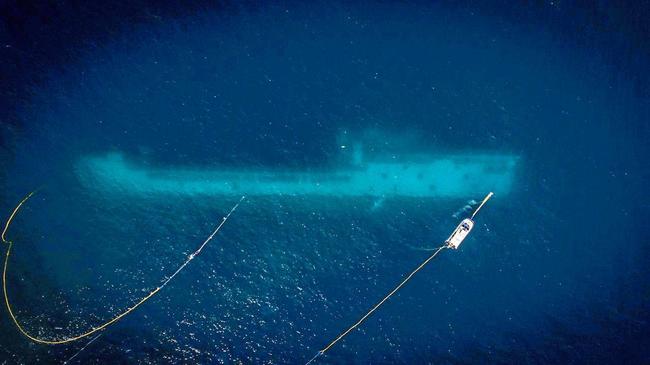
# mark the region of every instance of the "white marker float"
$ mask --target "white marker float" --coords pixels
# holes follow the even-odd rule
[[[241,195],[258,196],[283,195],[309,195],[329,197],[390,197],[394,196],[411,197],[462,197],[471,196],[489,189],[498,191],[502,194],[509,192],[513,183],[518,157],[513,155],[499,154],[414,155],[407,163],[402,157],[399,161],[371,161],[338,169],[315,171],[280,170],[259,168],[250,169],[157,167],[131,161],[118,152],[104,155],[84,157],[77,162],[76,171],[81,182],[91,188],[133,194],[159,194],[227,196]]]

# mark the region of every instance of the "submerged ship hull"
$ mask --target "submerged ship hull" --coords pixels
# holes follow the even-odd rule
[[[449,155],[426,159],[419,158],[416,162],[369,162],[359,166],[319,172],[257,169],[237,170],[151,167],[131,162],[118,152],[106,155],[83,158],[77,165],[77,173],[81,181],[95,188],[126,193],[201,195],[306,195],[333,196],[369,196],[384,197],[395,196],[418,197],[454,197],[492,190],[507,192],[511,189],[517,158],[511,155]]]

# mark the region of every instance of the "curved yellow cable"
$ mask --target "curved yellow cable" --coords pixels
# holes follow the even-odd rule
[[[7,231],[15,216],[24,203],[35,193],[35,191],[31,191],[26,197],[24,197],[14,209],[12,213],[5,224],[4,228],[1,235],[1,238],[4,243],[9,243],[6,239],[5,235]]]
[[[125,316],[133,311],[156,294],[159,291],[172,279],[193,259],[198,255],[205,246],[218,232],[230,216],[237,208],[241,202],[245,198],[244,195],[234,207],[230,211],[212,233],[195,252],[191,254],[181,266],[159,286],[157,287],[135,304],[116,316],[97,327],[94,327],[86,332],[72,337],[64,338],[60,340],[49,340],[36,337],[28,333],[21,325],[15,316],[9,301],[7,290],[7,282],[6,278],[8,266],[8,262],[14,242],[6,240],[6,233],[17,213],[23,205],[35,192],[30,192],[15,208],[6,223],[1,236],[3,242],[9,245],[8,246],[5,258],[2,279],[3,291],[6,307],[13,322],[21,333],[32,341],[43,344],[54,345],[69,343],[89,336],[108,327],[121,319]]]

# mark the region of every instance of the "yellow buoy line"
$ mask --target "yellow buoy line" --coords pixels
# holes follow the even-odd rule
[[[29,339],[40,344],[55,345],[73,342],[92,335],[107,328],[133,311],[156,294],[180,273],[203,249],[216,235],[245,198],[243,195],[208,237],[179,267],[158,286],[147,295],[133,305],[112,318],[97,326],[93,327],[89,330],[78,335],[57,339],[50,339],[40,338],[30,334],[18,321],[9,300],[7,289],[7,280],[8,264],[14,242],[6,239],[6,235],[15,217],[27,200],[33,196],[35,192],[31,192],[22,199],[14,209],[6,222],[1,235],[2,242],[8,245],[5,257],[2,278],[3,293],[6,307],[13,322],[19,331]],[[425,260],[411,272],[391,291],[356,322],[318,352],[305,365],[310,364],[329,350],[337,343],[360,325],[382,305],[408,282],[411,278],[432,260],[444,249],[457,249],[475,225],[473,219],[486,202],[494,195],[490,192],[470,217],[462,220],[446,241],[444,245],[439,247]],[[97,339],[102,334],[98,334],[68,361],[75,357],[80,352]]]
[[[491,191],[483,200],[470,217],[463,220],[452,233],[446,241],[444,245],[436,249],[432,254],[410,273],[390,292],[355,323],[339,335],[332,341],[314,355],[305,365],[309,365],[319,357],[323,355],[335,345],[339,341],[360,325],[385,302],[400,289],[419,271],[424,267],[444,249],[457,249],[470,232],[474,225],[473,219],[486,202],[494,195]]]
[[[31,191],[27,196],[20,201],[9,217],[5,225],[1,235],[2,242],[8,245],[5,257],[2,278],[3,293],[6,307],[13,322],[19,331],[30,340],[41,344],[54,345],[70,343],[92,335],[107,328],[109,326],[115,323],[133,311],[156,294],[181,272],[203,249],[213,238],[219,231],[245,198],[244,196],[235,204],[214,230],[200,246],[191,254],[187,258],[179,267],[158,286],[136,303],[112,318],[97,326],[93,327],[89,330],[78,335],[57,339],[52,339],[40,338],[31,334],[20,324],[15,315],[9,300],[7,289],[7,276],[9,259],[13,245],[12,241],[6,239],[6,235],[9,228],[15,217],[25,202],[35,194]],[[91,342],[97,338],[96,336]]]

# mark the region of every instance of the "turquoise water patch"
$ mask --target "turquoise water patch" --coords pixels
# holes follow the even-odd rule
[[[83,157],[77,164],[76,171],[79,178],[88,188],[106,191],[136,194],[222,195],[313,195],[330,197],[352,196],[389,197],[393,196],[412,197],[465,197],[479,195],[487,191],[496,191],[501,194],[510,192],[512,186],[518,158],[514,155],[486,154],[462,154],[419,157],[413,162],[373,161],[360,166],[318,171],[295,171],[273,170],[261,168],[241,169],[190,168],[176,167],[153,167],[131,161],[121,153],[110,153],[105,155]]]

